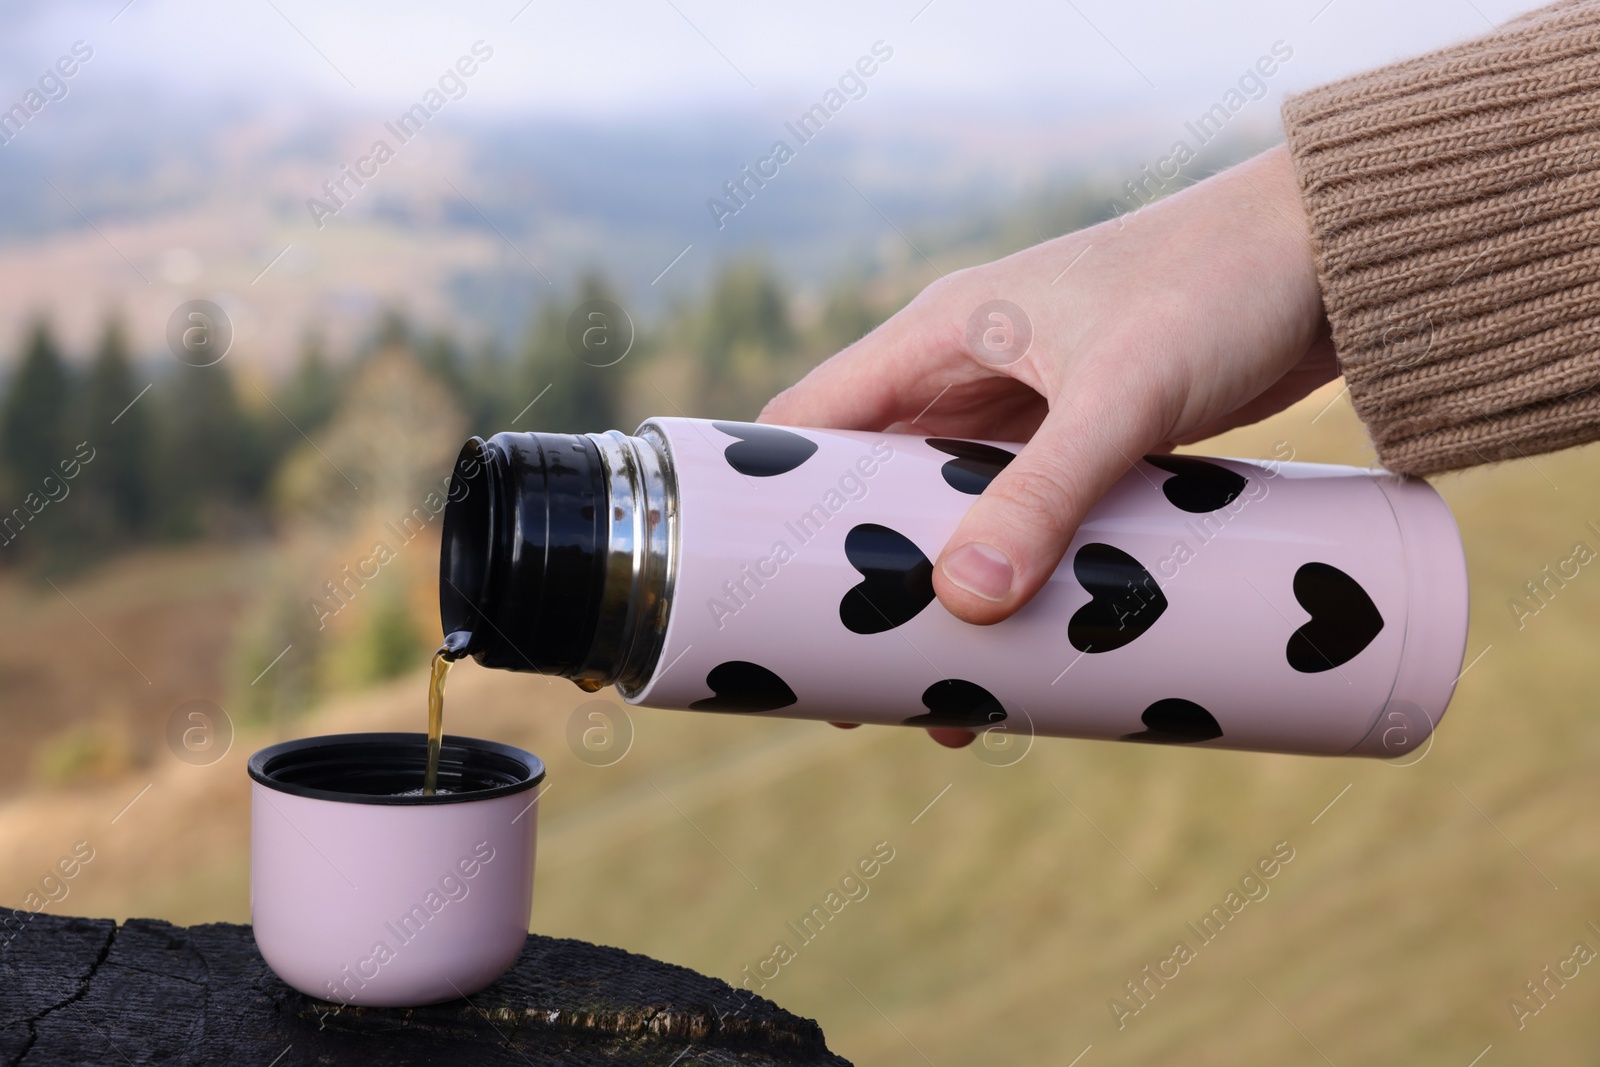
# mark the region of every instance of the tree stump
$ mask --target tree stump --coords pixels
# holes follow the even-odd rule
[[[62,1064],[232,1064],[261,1066],[442,1064],[691,1066],[699,1064],[850,1066],[829,1051],[818,1023],[788,1013],[770,1001],[682,967],[586,942],[530,935],[515,966],[495,984],[466,1000],[412,1009],[338,1006],[302,995],[283,984],[260,957],[249,926],[219,923],[180,928],[157,920],[95,920],[0,909],[0,1064],[32,1066]]]

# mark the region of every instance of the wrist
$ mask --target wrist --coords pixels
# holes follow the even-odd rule
[[[1287,289],[1287,296],[1303,309],[1306,321],[1313,325],[1313,335],[1327,330],[1327,318],[1317,271],[1317,258],[1309,219],[1288,145],[1278,145],[1242,164],[1238,169],[1262,203],[1256,210],[1259,232],[1273,250],[1273,259],[1281,272],[1277,281]]]

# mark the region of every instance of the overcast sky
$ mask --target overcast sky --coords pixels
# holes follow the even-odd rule
[[[1471,35],[1532,5],[1512,0],[1212,0],[1203,3],[1112,0],[897,0],[887,3],[823,0],[781,6],[757,0],[660,0],[331,3],[321,0],[116,0],[43,4],[0,3],[0,101],[10,107],[75,40],[87,41],[95,56],[74,79],[86,97],[151,85],[205,99],[238,97],[293,108],[313,103],[342,110],[387,112],[409,104],[476,40],[495,52],[470,83],[471,109],[486,117],[506,112],[604,116],[739,110],[782,114],[819,98],[844,68],[882,39],[895,54],[873,80],[873,93],[892,109],[1067,113],[1111,106],[1158,106],[1220,95],[1277,40],[1287,42],[1295,56],[1272,81],[1273,96]]]
[[[370,301],[398,300],[425,317],[519,323],[536,282],[493,236],[461,225],[452,239],[489,241],[477,260],[439,255],[429,224],[402,227],[388,256],[320,234],[296,205],[379,136],[403,143],[385,130],[481,40],[463,96],[444,106],[440,124],[460,140],[430,135],[402,151],[382,187],[392,201],[418,204],[423,220],[467,190],[501,215],[523,221],[514,237],[549,267],[599,263],[631,290],[653,293],[697,285],[725,258],[759,246],[795,275],[824,277],[852,258],[907,256],[899,226],[960,217],[1070,171],[1115,183],[1160,158],[1212,102],[1220,101],[1262,57],[1276,54],[1266,86],[1228,130],[1251,143],[1275,130],[1278,101],[1287,93],[1476,34],[1532,5],[1516,0],[814,0],[781,6],[768,0],[61,0],[24,5],[0,0],[0,114],[28,98],[45,76],[51,99],[0,152],[0,184],[10,180],[9,237],[0,241],[0,348],[38,308],[51,308],[81,351],[107,305],[125,307],[141,345],[157,345],[177,292],[147,283],[177,261],[206,263],[207,295],[251,293],[237,320],[261,351],[286,357],[309,320],[364,330]],[[705,199],[759,155],[877,45],[874,71],[846,124],[724,233],[712,225]],[[484,124],[519,115],[577,123],[536,143],[508,144],[518,185],[480,187],[465,145],[519,134]],[[185,168],[188,159],[259,163],[262,144],[292,144],[303,129],[306,148],[256,186]],[[225,121],[177,104],[247,104],[269,112],[267,122]],[[64,88],[45,74],[77,45],[78,60]],[[200,151],[161,163],[162,148],[191,133]],[[153,160],[128,150],[143,128],[152,132]],[[79,231],[77,212],[106,220],[93,234]],[[471,308],[445,306],[456,292],[474,293]],[[278,264],[259,290],[252,281],[266,264]],[[651,279],[683,260],[660,290]],[[380,202],[366,195],[350,219]]]

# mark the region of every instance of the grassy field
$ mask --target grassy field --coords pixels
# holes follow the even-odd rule
[[[635,736],[627,756],[608,768],[580,762],[566,740],[570,717],[589,697],[567,683],[457,667],[448,728],[528,746],[549,762],[533,929],[623,946],[738,982],[786,940],[795,953],[761,992],[822,1024],[832,1048],[862,1065],[1365,1063],[1443,1064],[1590,1063],[1600,1039],[1600,958],[1534,1000],[1523,986],[1572,957],[1577,941],[1600,951],[1600,720],[1593,714],[1600,583],[1586,566],[1534,615],[1518,618],[1507,602],[1582,540],[1599,550],[1600,476],[1592,448],[1438,479],[1464,530],[1474,597],[1467,672],[1433,746],[1414,766],[1045,739],[1011,768],[941,749],[913,730],[839,731],[811,724],[629,709]],[[194,768],[164,755],[70,786],[37,785],[0,803],[0,901],[16,905],[56,857],[87,838],[97,853],[53,910],[86,915],[152,915],[180,922],[248,919],[246,754],[274,736],[246,729],[220,763]],[[1303,460],[1366,463],[1360,428],[1333,386],[1276,419],[1194,451],[1258,458],[1285,440]],[[279,732],[422,727],[421,675],[323,705]],[[812,942],[800,943],[786,924],[801,917],[882,841],[894,857]],[[1288,861],[1212,943],[1188,931],[1275,850]],[[1141,1006],[1123,986],[1168,957],[1182,938],[1194,955]],[[92,619],[108,594],[102,581],[73,600]],[[3,713],[9,730],[29,715],[8,685]],[[1509,1001],[1525,1002],[1520,1030]]]

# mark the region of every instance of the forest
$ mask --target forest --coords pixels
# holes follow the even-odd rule
[[[64,352],[49,319],[37,318],[26,331],[0,404],[0,567],[27,582],[63,582],[131,554],[202,545],[244,546],[264,572],[256,581],[231,654],[231,682],[244,712],[294,712],[328,690],[356,688],[406,672],[424,658],[437,622],[429,591],[439,529],[423,502],[443,485],[460,444],[470,435],[512,430],[587,432],[632,428],[651,414],[753,418],[765,400],[827,355],[868,332],[905,294],[854,279],[809,302],[797,297],[769,264],[752,259],[727,266],[704,296],[650,320],[636,319],[598,275],[580,278],[565,299],[545,299],[531,315],[525,335],[511,344],[465,340],[446,329],[424,328],[395,309],[381,315],[353,351],[333,352],[308,331],[290,373],[273,382],[255,371],[244,343],[207,367],[132,347],[124,323],[110,312],[92,352]],[[300,649],[264,679],[257,676],[288,646]]]
[[[620,308],[603,279],[585,278],[571,300],[545,303],[518,344],[464,344],[447,330],[424,330],[395,310],[383,315],[356,351],[335,355],[308,334],[292,374],[264,389],[228,359],[202,368],[132,352],[124,325],[110,313],[93,353],[63,353],[48,318],[38,318],[19,342],[15,368],[0,397],[0,566],[72,571],[141,544],[272,530],[274,489],[288,457],[329,428],[376,362],[398,360],[440,392],[439,422],[460,418],[467,433],[487,434],[510,428],[568,433],[631,427],[644,415],[693,397],[694,415],[751,418],[766,398],[822,356],[865,334],[887,313],[852,284],[837,287],[819,316],[801,325],[781,279],[754,261],[726,269],[703,304],[679,308],[651,330],[624,318],[628,349],[615,363],[590,354],[569,333],[576,311],[598,300]],[[681,398],[662,391],[659,372],[668,364]],[[48,507],[76,496],[72,509]]]

